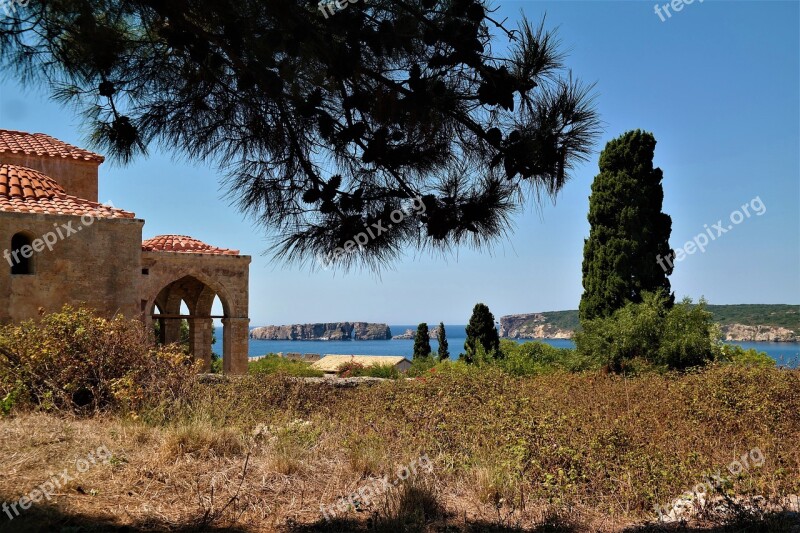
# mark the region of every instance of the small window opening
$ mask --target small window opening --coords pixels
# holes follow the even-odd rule
[[[9,254],[6,258],[11,264],[11,275],[29,275],[34,273],[33,266],[33,257],[34,251],[31,245],[31,239],[23,233],[16,233],[11,240],[11,250]]]

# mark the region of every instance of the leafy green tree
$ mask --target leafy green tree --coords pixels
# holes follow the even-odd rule
[[[495,326],[494,316],[486,305],[482,303],[479,303],[474,306],[473,312],[466,330],[467,337],[464,345],[465,351],[463,358],[466,362],[471,363],[478,362],[477,357],[480,352],[477,347],[480,345],[487,356],[494,358],[502,357],[502,353],[499,349],[500,346],[499,335]]]
[[[7,78],[15,72],[28,83],[45,82],[57,98],[84,113],[94,144],[123,163],[146,153],[148,146],[161,145],[196,161],[217,163],[226,170],[231,197],[269,233],[275,254],[287,261],[310,264],[370,229],[376,237],[364,238],[356,253],[344,253],[334,267],[364,266],[377,268],[399,257],[407,246],[443,250],[458,244],[485,245],[504,235],[511,225],[510,215],[538,192],[555,198],[576,165],[589,155],[600,128],[590,87],[572,77],[555,33],[524,20],[512,30],[495,18],[488,0],[368,0],[335,10],[317,0],[25,0],[0,16],[0,68]],[[408,208],[413,199],[417,213],[387,227],[393,211]]]
[[[429,357],[432,351],[431,349],[429,329],[426,323],[420,323],[416,331],[414,342],[413,355],[413,359]]]
[[[671,307],[674,301],[668,276],[672,273],[674,251],[670,248],[671,218],[662,212],[663,193],[661,169],[652,167],[656,141],[652,134],[637,129],[609,142],[601,154],[599,163],[600,171],[592,185],[588,218],[591,227],[589,237],[584,243],[583,276],[584,291],[579,308],[581,321],[610,316],[616,310],[625,306],[627,302],[640,303],[643,291],[662,291],[669,295],[664,305]]]
[[[448,342],[446,336],[445,326],[444,326],[443,322],[440,322],[437,333],[438,349],[438,357],[440,361],[446,360],[450,358]]]

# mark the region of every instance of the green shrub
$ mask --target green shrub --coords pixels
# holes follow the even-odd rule
[[[26,404],[51,409],[64,409],[89,412],[111,408],[122,408],[135,411],[150,402],[178,396],[192,380],[198,369],[178,346],[157,347],[151,333],[140,321],[127,319],[120,315],[108,319],[96,316],[87,308],[64,306],[60,312],[44,315],[38,320],[30,320],[15,326],[0,328],[0,397],[4,397],[2,410],[8,410],[13,403]]]
[[[356,377],[364,375],[365,369],[364,365],[353,360],[341,364],[337,369],[337,374],[341,377],[345,378],[350,377]]]
[[[628,371],[632,360],[637,360],[645,366],[683,369],[703,364],[714,359],[715,350],[719,337],[719,330],[713,323],[711,314],[706,309],[706,303],[703,299],[695,306],[688,297],[668,310],[667,305],[669,298],[663,293],[644,293],[642,303],[630,303],[618,310],[610,317],[584,321],[581,332],[577,333],[575,339],[577,351],[581,356],[601,362],[614,371]]]
[[[353,361],[348,361],[339,366],[337,372],[340,377],[373,377],[391,379],[399,379],[400,373],[395,366],[386,364],[366,365]]]
[[[714,324],[712,314],[706,310],[706,303],[702,298],[698,305],[692,305],[691,299],[686,298],[679,304],[674,306],[666,315],[660,340],[657,363],[672,368],[682,369],[703,364],[713,359],[716,344],[720,334],[718,327]]]
[[[741,346],[729,344],[719,343],[715,349],[715,357],[717,361],[724,363],[728,363],[740,366],[751,367],[751,366],[760,367],[775,367],[777,362],[764,352],[760,352],[754,349],[745,350]]]
[[[427,357],[423,357],[413,358],[411,366],[406,372],[407,377],[417,377],[425,374],[432,368],[436,367],[437,363],[434,357],[429,356]]]
[[[250,374],[257,375],[279,373],[295,377],[320,377],[324,376],[324,372],[311,367],[310,363],[302,361],[294,361],[283,357],[273,353],[271,353],[255,361],[249,362],[248,371]]]
[[[223,364],[222,359],[220,355],[212,352],[211,356],[210,373],[219,374],[223,373]]]
[[[370,365],[365,368],[362,375],[364,376],[389,379],[399,379],[401,375],[398,369],[393,365]]]
[[[404,374],[408,377],[413,378],[429,376],[436,374],[456,377],[463,376],[485,376],[502,374],[504,372],[495,364],[486,363],[481,365],[468,363],[462,359],[438,361],[432,357],[430,361],[421,361],[418,363],[412,362],[412,367]]]
[[[576,372],[585,370],[596,369],[601,365],[595,360],[579,355],[575,350],[557,348],[543,342],[531,342],[519,343],[508,340],[501,340],[500,350],[503,354],[503,359],[499,361],[499,366],[508,373],[515,376],[534,375],[557,371],[565,371]]]
[[[8,393],[0,402],[0,415],[6,416],[10,413],[14,406],[17,402],[19,391],[16,389]]]

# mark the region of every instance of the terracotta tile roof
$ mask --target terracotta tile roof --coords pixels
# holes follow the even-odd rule
[[[161,235],[144,241],[142,244],[143,251],[158,251],[184,253],[193,253],[223,255],[240,255],[239,250],[226,249],[215,247],[188,236],[180,235]]]
[[[0,164],[0,212],[32,213],[58,215],[73,215],[78,216],[91,215],[97,218],[134,218],[136,214],[66,194],[63,188],[54,180],[38,171],[29,168],[12,165]]]
[[[42,133],[30,133],[12,130],[0,129],[0,158],[5,153],[21,153],[32,155],[66,158],[78,160],[93,161],[100,163],[104,162],[104,156],[79,148]]]

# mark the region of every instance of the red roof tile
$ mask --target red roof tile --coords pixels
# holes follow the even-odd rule
[[[136,214],[66,194],[63,188],[54,180],[38,171],[29,168],[12,165],[0,164],[0,212],[32,213],[58,215],[73,215],[78,216],[89,215],[99,218],[134,218]]]
[[[144,241],[142,247],[143,251],[159,251],[183,253],[195,253],[221,255],[240,255],[238,250],[227,249],[215,247],[188,236],[180,235],[161,235]]]
[[[34,155],[75,159],[76,160],[95,161],[101,164],[104,160],[104,156],[79,148],[42,133],[30,133],[12,130],[0,129],[0,157],[4,153],[23,153],[29,155]]]

